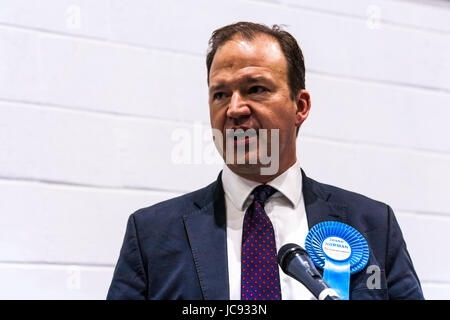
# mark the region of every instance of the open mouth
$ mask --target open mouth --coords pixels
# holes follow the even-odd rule
[[[246,137],[239,138],[235,137],[234,139],[234,143],[235,145],[246,144],[246,145],[249,144],[254,140],[257,140],[253,138],[255,137],[250,137],[246,136]]]
[[[256,142],[258,135],[258,133],[256,129],[250,128],[241,128],[243,129],[240,128],[236,129],[227,129],[227,136],[228,140],[229,140],[233,139],[234,145],[250,144],[252,142]]]

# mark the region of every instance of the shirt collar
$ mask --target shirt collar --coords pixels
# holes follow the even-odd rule
[[[222,182],[224,191],[235,207],[242,211],[246,209],[245,206],[246,202],[254,188],[261,184],[261,183],[249,180],[242,177],[230,170],[225,163],[222,175]],[[273,197],[279,196],[279,193],[288,199],[292,206],[296,208],[300,201],[302,196],[302,177],[300,167],[298,160],[291,167],[279,176],[266,184],[270,185],[279,191]]]

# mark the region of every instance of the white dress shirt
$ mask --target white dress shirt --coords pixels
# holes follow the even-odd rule
[[[302,176],[298,161],[282,174],[266,184],[279,190],[265,202],[265,210],[272,223],[274,229],[277,252],[285,243],[295,243],[304,247],[305,239],[308,232],[308,227],[302,189]],[[260,183],[245,179],[236,174],[225,165],[221,176],[225,195],[227,226],[227,252],[228,260],[230,299],[235,300],[241,300],[241,257],[242,229],[245,212],[254,199],[251,193]],[[282,300],[307,300],[314,299],[313,295],[298,281],[288,276],[279,267]]]

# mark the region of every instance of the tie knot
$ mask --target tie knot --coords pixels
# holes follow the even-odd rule
[[[254,189],[252,193],[254,197],[254,200],[264,204],[267,199],[275,193],[278,191],[274,188],[268,185],[260,185]]]

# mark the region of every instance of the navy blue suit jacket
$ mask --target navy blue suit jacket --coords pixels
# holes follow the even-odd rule
[[[139,210],[130,216],[123,244],[108,294],[106,299],[229,299],[227,256],[225,199],[220,173],[218,179],[206,187],[188,194]],[[302,170],[303,182],[303,193],[308,224],[309,228],[320,222],[333,220],[343,222],[357,229],[366,239],[370,248],[370,259],[365,269],[351,276],[350,291],[350,299],[423,299],[422,291],[399,226],[392,210],[388,205],[370,199],[361,195],[317,182],[307,177]],[[373,274],[366,269],[372,265],[378,266],[380,271],[379,289],[368,289],[367,280]]]

